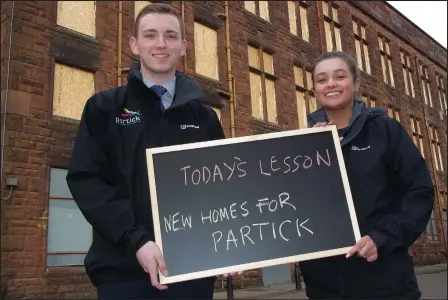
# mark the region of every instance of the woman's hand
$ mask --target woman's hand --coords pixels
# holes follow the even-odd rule
[[[323,127],[333,125],[332,121],[328,121],[330,122],[319,122],[314,125],[313,128],[316,127]],[[339,141],[342,142],[343,138],[344,137],[339,137]]]
[[[369,262],[371,262],[375,261],[378,257],[377,248],[375,243],[371,238],[371,237],[367,235],[363,237],[356,243],[356,245],[352,247],[346,256],[348,258],[352,256],[357,253],[358,256],[364,258]]]

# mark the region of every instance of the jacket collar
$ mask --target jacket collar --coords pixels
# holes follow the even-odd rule
[[[197,83],[193,81],[190,77],[184,74],[183,72],[176,70],[175,75],[175,95],[173,99],[173,104],[170,108],[183,105],[192,100],[200,99],[204,98],[204,94]],[[139,95],[137,94],[154,93],[144,84],[141,72],[141,65],[139,61],[130,69],[127,77],[128,83],[127,88],[130,93]],[[143,97],[135,97],[140,99]]]
[[[383,108],[367,108],[364,102],[360,100],[355,100],[353,105],[354,105],[353,111],[347,131],[346,135],[342,141],[341,146],[347,144],[351,141],[360,133],[368,119],[375,116],[385,115],[387,111]],[[323,108],[319,108],[318,110],[312,113],[308,114],[308,122],[310,127],[313,127],[316,123],[321,122],[328,122],[327,116]]]

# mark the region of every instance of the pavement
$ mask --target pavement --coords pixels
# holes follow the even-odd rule
[[[415,267],[418,281],[422,294],[421,299],[447,299],[447,264],[439,264],[437,265],[432,265],[419,267]],[[234,290],[234,299],[307,299],[305,292],[305,287],[302,282],[302,290],[297,291],[294,283],[291,284],[277,285],[265,287],[264,286],[256,287],[252,287],[245,289],[238,289]],[[227,292],[215,292],[214,299],[227,299]]]

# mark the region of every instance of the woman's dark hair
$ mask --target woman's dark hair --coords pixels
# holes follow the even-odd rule
[[[346,62],[349,68],[350,72],[353,77],[353,81],[355,81],[360,77],[359,70],[357,66],[357,63],[353,56],[345,52],[339,51],[333,51],[331,52],[325,52],[320,55],[316,60],[312,69],[312,73],[313,87],[314,85],[314,71],[317,64],[323,61],[330,59],[338,58],[341,59]]]

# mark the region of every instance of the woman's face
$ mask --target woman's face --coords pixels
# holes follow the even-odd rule
[[[316,95],[316,98],[320,105],[326,109],[333,110],[339,109],[351,104],[355,92],[359,90],[359,79],[354,80],[354,76],[350,71],[348,64],[342,58],[332,58],[319,62],[316,66],[314,72],[314,87]]]

